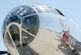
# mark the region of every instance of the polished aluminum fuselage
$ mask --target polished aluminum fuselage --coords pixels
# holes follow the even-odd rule
[[[11,55],[28,55],[26,54],[34,55],[60,55],[58,54],[63,55],[65,55],[67,50],[69,51],[67,52],[70,54],[72,53],[69,53],[70,52],[72,51],[68,49],[64,51],[66,52],[65,53],[60,50],[58,51],[57,52],[58,48],[57,46],[59,45],[60,41],[58,41],[59,39],[58,34],[59,36],[59,32],[60,33],[64,30],[68,30],[69,27],[69,30],[70,34],[73,38],[71,38],[71,41],[77,44],[77,42],[76,42],[78,38],[79,41],[81,41],[80,39],[81,37],[80,38],[81,34],[81,30],[78,25],[77,25],[70,19],[65,16],[64,16],[60,14],[59,13],[59,12],[55,10],[55,13],[50,10],[50,9],[43,5],[43,7],[47,8],[49,12],[45,12],[44,9],[40,9],[44,11],[40,12],[38,10],[37,11],[35,6],[28,6],[30,7],[36,11],[37,12],[33,14],[25,15],[28,17],[33,15],[37,15],[38,17],[39,22],[38,25],[39,25],[38,27],[38,31],[36,35],[33,34],[27,31],[23,28],[20,26],[24,25],[22,24],[23,23],[19,24],[15,22],[10,23],[7,27],[6,25],[6,31],[4,33],[4,41],[5,45],[7,48],[10,54],[11,52]],[[10,31],[8,31],[11,25],[15,25],[18,26],[19,30],[20,29],[20,44],[22,44],[22,33],[21,35],[22,31],[21,30],[22,30],[27,33],[34,37],[34,38],[31,43],[27,44],[29,45],[24,47],[23,46],[19,47],[16,47],[16,45],[12,39],[11,35],[9,34],[10,37],[6,36],[6,32],[10,33],[8,32]],[[40,7],[39,5],[38,9]],[[76,38],[77,38],[76,40],[75,38]],[[79,46],[81,46],[80,44]],[[21,21],[22,23],[22,20]]]

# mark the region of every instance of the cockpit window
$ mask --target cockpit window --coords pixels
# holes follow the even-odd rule
[[[23,36],[22,41],[22,45],[25,46],[31,43],[32,41],[35,37],[34,37],[23,31],[22,32],[22,38]]]
[[[37,15],[33,15],[33,16],[26,17],[23,19],[23,23],[22,27],[26,30],[30,32],[35,35],[36,35],[39,27],[39,23],[38,16]]]
[[[10,37],[8,31],[6,34],[6,37],[4,38],[6,42],[8,45],[8,46],[13,47],[14,47],[14,46]]]
[[[26,17],[23,19],[23,24],[22,24],[22,27],[24,30],[22,30],[22,36],[23,38],[22,39],[23,46],[28,45],[29,43],[31,43],[32,40],[34,39],[38,32],[38,29],[39,29],[39,20],[37,15],[33,15],[33,16]],[[28,33],[31,33],[31,34]],[[34,36],[31,36],[34,35]],[[33,34],[31,35],[31,34]]]
[[[19,17],[14,15],[15,16],[12,16],[8,19],[7,24],[7,25],[12,22],[15,22],[20,24],[21,22],[20,18]]]
[[[15,25],[11,25],[9,29],[9,31],[13,40],[17,47],[19,45],[20,41],[20,32],[19,27]]]
[[[30,26],[35,25],[36,25],[37,19],[36,21],[37,17],[38,16],[29,16],[31,17],[26,17],[23,22],[24,22],[25,25],[32,25]]]
[[[17,14],[21,16],[22,17],[28,15],[37,13],[35,11],[35,10],[28,6],[20,6],[15,12],[15,14]]]

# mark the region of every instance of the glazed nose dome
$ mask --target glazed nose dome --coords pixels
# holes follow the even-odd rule
[[[26,28],[28,26],[30,28],[30,26],[36,26],[36,28],[38,29],[37,26],[39,27],[39,17],[38,17],[38,13],[54,13],[54,14],[57,14],[62,16],[65,16],[58,9],[55,8],[51,8],[52,7],[46,6],[46,5],[36,4],[36,5],[26,6],[26,5],[19,6],[14,8],[14,9],[12,9],[7,16],[6,19],[5,18],[4,25],[3,26],[4,29],[3,29],[3,33],[6,30],[6,28],[10,23],[17,23],[20,24],[22,26],[22,28],[24,28],[24,29],[28,29]],[[29,26],[29,25],[31,25]],[[36,33],[35,34],[36,35]]]
[[[27,40],[25,41],[28,42],[27,44],[31,43],[37,34],[39,30],[39,27],[43,26],[45,24],[46,29],[48,27],[46,23],[48,22],[49,24],[53,24],[54,27],[54,24],[52,23],[56,22],[54,20],[52,21],[53,20],[49,18],[53,18],[55,16],[51,14],[61,15],[59,16],[64,16],[59,10],[55,8],[51,8],[51,7],[39,4],[35,5],[31,5],[29,6],[23,5],[16,7],[12,10],[10,11],[6,18],[4,22],[3,29],[3,35],[4,37],[7,36],[7,38],[4,38],[9,42],[7,43],[11,42],[11,40],[9,37],[10,35],[13,41],[14,41],[16,45],[18,45],[17,42],[21,44],[23,42],[22,38],[23,39]],[[48,17],[46,17],[47,14]],[[51,27],[51,25],[48,26]],[[49,19],[49,23],[48,21]],[[8,40],[9,38],[10,40]],[[12,43],[11,44],[12,46]]]
[[[23,5],[24,6],[19,6],[10,11],[6,18],[4,22],[3,29],[3,36],[6,42],[6,44],[4,45],[8,46],[9,45],[11,47],[16,46],[14,45],[19,46],[21,44],[26,46],[27,45],[32,42],[36,35],[37,35],[39,28],[39,18],[36,12],[32,7]]]

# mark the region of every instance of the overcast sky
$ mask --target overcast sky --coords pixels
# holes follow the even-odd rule
[[[17,6],[22,5],[28,5],[33,3],[36,4],[34,3],[39,3],[51,6],[52,7],[58,8],[62,13],[69,17],[74,21],[81,27],[81,0],[0,0],[0,50],[6,50],[6,49],[3,42],[2,35],[1,31],[2,29],[3,22],[6,16],[9,12],[10,10]]]

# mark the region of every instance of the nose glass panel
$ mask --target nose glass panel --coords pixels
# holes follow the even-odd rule
[[[20,17],[19,17],[15,15],[14,15],[10,17],[7,22],[7,25],[13,22],[19,23],[20,25],[21,21]]]
[[[9,28],[10,33],[13,40],[16,46],[18,46],[20,41],[20,32],[19,27],[15,25],[11,25]]]
[[[38,16],[36,15],[32,15],[34,16],[25,17],[23,20],[22,28],[31,33],[34,35],[36,35],[38,31],[39,27],[39,23]]]
[[[10,47],[14,47],[14,46],[10,37],[8,31],[5,36],[5,41],[7,46],[8,44],[8,48],[10,45]]]

